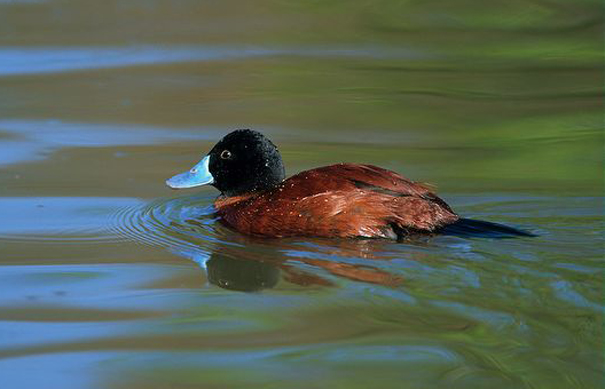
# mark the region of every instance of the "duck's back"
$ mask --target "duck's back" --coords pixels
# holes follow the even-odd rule
[[[261,193],[217,199],[215,205],[224,222],[242,233],[259,236],[274,237],[301,236],[334,237],[396,238],[407,231],[432,231],[456,221],[458,217],[445,202],[435,195],[427,186],[413,182],[394,172],[371,165],[338,164],[305,171],[291,177],[272,190]]]

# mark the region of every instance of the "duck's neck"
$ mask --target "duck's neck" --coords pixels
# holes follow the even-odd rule
[[[272,178],[267,176],[263,177],[257,178],[248,182],[244,181],[240,183],[240,184],[233,188],[222,190],[218,188],[223,196],[228,198],[233,197],[244,197],[250,194],[255,194],[273,189],[279,186],[283,181],[283,179]]]
[[[222,194],[216,198],[214,202],[214,206],[220,214],[220,211],[233,206],[237,206],[239,204],[245,203],[249,199],[256,197],[259,193],[251,193],[246,194],[242,195],[232,196],[229,197]]]

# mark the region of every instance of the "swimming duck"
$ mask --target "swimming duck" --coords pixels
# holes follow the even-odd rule
[[[241,233],[254,236],[275,238],[286,237],[366,238],[402,239],[412,233],[455,232],[461,233],[486,230],[515,235],[531,235],[525,232],[497,224],[460,218],[445,201],[438,197],[427,185],[411,181],[399,174],[376,166],[361,164],[343,163],[307,170],[285,179],[285,170],[279,150],[269,139],[259,132],[241,128],[230,133],[220,140],[202,160],[188,171],[168,179],[165,184],[174,189],[190,188],[205,185],[212,185],[222,193],[214,203],[218,215],[223,223]]]

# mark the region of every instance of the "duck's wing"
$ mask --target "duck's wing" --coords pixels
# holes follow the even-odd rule
[[[311,194],[321,193],[330,190],[345,191],[355,189],[359,189],[395,197],[415,197],[433,202],[453,213],[449,205],[434,193],[434,188],[427,184],[412,181],[397,173],[377,166],[361,164],[344,163],[317,168],[306,171],[292,177],[285,182],[295,187],[305,188]]]
[[[376,191],[381,191],[386,194],[405,196],[416,196],[421,197],[430,194],[435,195],[431,192],[432,188],[429,185],[412,181],[397,173],[377,166],[360,164],[341,164],[326,167],[327,173],[331,170],[337,170],[340,176],[349,180],[358,188],[363,189],[368,189]]]

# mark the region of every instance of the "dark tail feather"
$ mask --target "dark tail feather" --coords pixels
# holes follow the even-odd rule
[[[440,232],[446,235],[452,235],[466,237],[504,238],[519,237],[535,237],[536,235],[530,232],[518,229],[504,225],[495,223],[470,219],[462,218],[455,222],[440,229]]]

